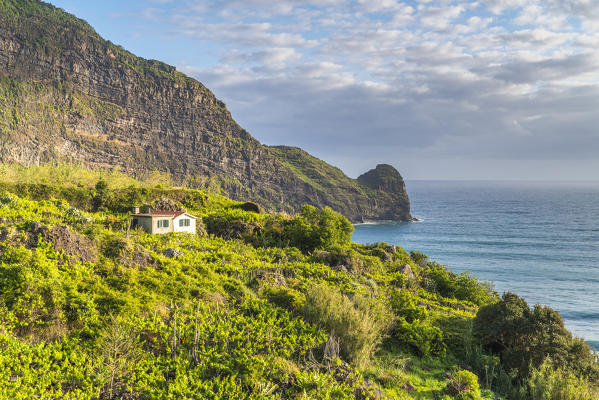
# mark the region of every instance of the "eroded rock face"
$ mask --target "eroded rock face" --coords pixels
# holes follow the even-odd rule
[[[83,263],[88,262],[97,263],[97,250],[95,244],[89,239],[69,229],[69,227],[62,225],[49,228],[49,227],[34,222],[30,227],[30,238],[29,243],[31,248],[37,246],[39,236],[45,241],[51,243],[55,250],[62,252],[66,255],[78,260]]]
[[[155,201],[153,206],[154,210],[165,211],[175,212],[182,211],[186,211],[178,204],[172,200],[167,198],[161,198],[156,201]]]
[[[376,192],[376,196],[372,197],[371,207],[364,212],[364,219],[382,219],[404,221],[408,221],[412,220],[410,213],[410,205],[404,180],[396,169],[390,165],[380,164],[373,169],[363,174],[357,178],[358,182]]]
[[[76,161],[93,167],[114,168],[136,175],[155,170],[171,173],[177,183],[189,183],[189,177],[198,186],[211,180],[218,183],[229,197],[239,200],[251,200],[271,210],[295,212],[305,203],[320,207],[329,206],[356,222],[365,219],[409,219],[409,203],[403,201],[406,189],[401,185],[384,185],[366,194],[357,182],[332,167],[324,173],[328,181],[343,182],[333,188],[305,178],[309,171],[298,172],[290,167],[283,156],[262,145],[234,121],[225,105],[200,83],[176,71],[174,67],[152,60],[141,59],[103,39],[86,23],[41,2],[22,0],[28,3],[28,12],[7,16],[0,7],[0,92],[7,101],[0,101],[0,118],[6,118],[0,145],[0,161],[32,164],[50,161]],[[403,190],[399,196],[386,190]],[[9,0],[17,8],[21,2]]]

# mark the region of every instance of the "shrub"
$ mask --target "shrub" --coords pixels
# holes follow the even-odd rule
[[[305,305],[306,297],[302,293],[294,289],[285,287],[278,287],[268,286],[264,291],[266,298],[271,302],[279,306],[287,309],[291,311],[299,311]]]
[[[363,271],[365,267],[365,257],[358,252],[346,246],[335,245],[330,247],[326,250],[317,250],[312,253],[312,260],[326,264],[332,267],[342,265],[346,267],[348,271],[359,273]],[[371,259],[375,257],[367,257]]]
[[[450,271],[444,266],[433,262],[429,262],[425,273],[426,281],[425,288],[430,291],[435,292],[445,297],[468,301],[478,305],[488,304],[496,300],[497,296],[490,284],[482,282],[468,273],[467,272],[457,275]]]
[[[299,216],[294,217],[285,224],[283,232],[284,237],[288,240],[290,245],[308,251],[312,251],[318,248],[325,248],[337,245],[348,245],[351,241],[351,235],[354,229],[352,224],[345,217],[339,213],[334,211],[328,207],[321,209],[306,204],[302,209]]]
[[[95,222],[94,218],[88,214],[78,209],[73,207],[68,207],[64,214],[64,218],[65,222],[75,225],[75,224],[86,225],[91,224]]]
[[[400,318],[394,331],[393,336],[399,344],[407,344],[421,356],[431,355],[438,356],[444,356],[446,352],[446,347],[443,338],[443,332],[437,327],[430,324],[426,321],[416,320],[410,323],[404,319]]]
[[[393,289],[389,296],[389,304],[398,321],[393,332],[393,337],[398,344],[402,345],[406,345],[415,350],[421,355],[444,355],[446,351],[446,347],[444,341],[443,332],[437,327],[431,325],[426,319],[426,311],[425,307],[417,305],[416,301],[409,291],[398,289]]]
[[[323,284],[310,286],[307,290],[306,297],[306,303],[301,312],[306,320],[318,326],[323,326],[331,333],[338,337],[341,357],[359,366],[368,361],[386,334],[392,322],[392,317],[385,307],[376,299],[358,296],[353,300],[331,288]]]
[[[105,237],[100,247],[101,252],[105,257],[117,260],[129,246],[127,240],[117,235],[111,235]]]
[[[565,327],[562,319],[558,312],[550,308],[537,305],[531,310],[525,300],[514,294],[509,292],[504,294],[499,302],[481,308],[473,322],[473,333],[484,349],[500,356],[505,370],[517,370],[516,381],[521,382],[530,375],[531,369],[540,367],[548,355],[556,364],[578,373],[582,373],[597,380],[599,366],[590,352],[590,348],[579,340],[573,338],[571,334]]]
[[[407,290],[395,289],[389,293],[389,303],[394,314],[399,317],[405,319],[409,324],[417,320],[421,320],[425,318],[426,314],[426,310],[423,306],[419,306],[413,296],[412,297]]]
[[[449,394],[460,400],[477,400],[482,398],[481,396],[478,378],[475,374],[467,370],[460,370],[451,375],[451,376],[445,390]]]
[[[594,400],[599,398],[599,388],[593,386],[586,380],[581,377],[562,369],[555,369],[550,359],[546,359],[538,368],[533,370],[527,384],[531,400]]]
[[[421,267],[425,267],[427,265],[428,261],[428,256],[418,251],[411,251],[410,254],[411,259],[418,265]]]

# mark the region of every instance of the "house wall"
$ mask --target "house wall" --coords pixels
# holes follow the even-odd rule
[[[138,223],[138,226],[142,227],[145,232],[149,233],[153,233],[152,228],[152,217],[146,216],[148,217],[135,217],[132,219],[137,219]]]
[[[196,233],[196,219],[191,217],[188,214],[184,214],[174,218],[173,223],[173,231],[176,232],[182,232],[194,234]],[[181,226],[179,226],[179,221],[184,219],[189,219],[190,221],[190,225],[185,227]]]
[[[163,234],[171,232],[182,232],[196,234],[196,219],[188,215],[184,214],[176,218],[173,218],[169,216],[136,216],[132,218],[138,221],[138,226],[142,227],[147,233],[154,234]],[[158,220],[169,220],[169,226],[165,228],[164,227],[158,228]],[[190,219],[190,226],[179,226],[179,221],[185,219]]]
[[[166,216],[153,216],[152,219],[152,232],[150,233],[157,234],[163,234],[171,232],[173,232],[173,229],[174,225],[172,217]],[[169,225],[168,227],[164,227],[158,228],[158,221],[160,220],[167,220],[169,221]]]

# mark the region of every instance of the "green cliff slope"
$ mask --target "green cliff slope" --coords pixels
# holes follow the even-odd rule
[[[82,162],[92,167],[115,168],[138,177],[156,170],[169,173],[177,183],[195,187],[216,187],[232,198],[257,201],[268,209],[297,212],[304,203],[332,207],[354,221],[369,219],[410,220],[409,204],[404,187],[393,193],[382,190],[366,190],[338,170],[320,161],[319,167],[335,190],[316,179],[306,179],[311,173],[314,159],[304,152],[296,152],[292,157],[298,162],[290,162],[288,152],[283,149],[275,151],[262,145],[234,121],[225,105],[199,82],[158,61],[142,59],[103,39],[85,22],[50,5],[36,0],[0,0],[0,161],[36,165],[50,161]]]

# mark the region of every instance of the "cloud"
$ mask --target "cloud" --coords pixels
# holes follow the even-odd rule
[[[451,160],[461,158],[480,165],[477,170],[484,178],[485,171],[494,176],[499,160],[527,166],[535,160],[546,167],[548,160],[569,160],[566,165],[575,165],[575,159],[588,163],[599,154],[598,114],[599,98],[599,13],[594,0],[496,0],[464,1],[336,0],[320,1],[216,0],[199,3],[173,0],[151,16],[159,19],[165,36],[192,39],[196,52],[209,51],[217,55],[211,63],[180,62],[178,68],[202,81],[227,103],[234,117],[257,138],[269,144],[295,144],[335,163],[354,176],[379,162],[391,162],[416,177],[436,177],[451,174]],[[552,171],[538,170],[529,177],[549,176]],[[464,163],[455,166],[455,173],[464,174]],[[571,174],[591,177],[590,173],[571,170]]]

